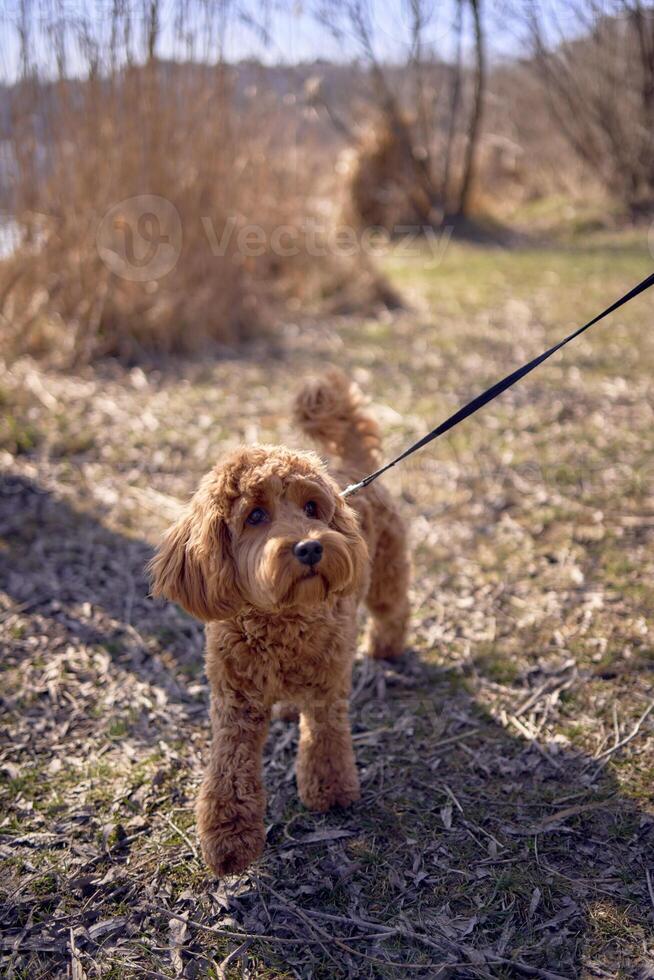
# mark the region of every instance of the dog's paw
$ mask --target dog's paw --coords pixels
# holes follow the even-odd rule
[[[387,643],[378,639],[369,643],[367,654],[371,659],[380,660],[397,660],[404,654],[404,646],[398,646]]]
[[[309,809],[316,812],[325,812],[335,807],[346,807],[360,799],[360,790],[358,778],[354,772],[348,779],[341,778],[332,780],[313,777],[298,780],[298,790],[301,801]]]
[[[217,877],[241,873],[262,854],[265,842],[264,826],[238,826],[227,829],[222,827],[201,831],[200,840],[203,856],[208,866]]]
[[[406,652],[406,626],[403,620],[393,621],[385,621],[372,619],[370,623],[366,635],[366,649],[368,657],[378,660],[397,660]]]

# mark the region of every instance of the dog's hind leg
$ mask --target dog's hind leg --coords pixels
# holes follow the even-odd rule
[[[379,536],[371,569],[369,590],[365,601],[371,617],[368,633],[368,654],[375,659],[395,659],[404,652],[410,607],[408,597],[410,570],[405,529],[398,515],[394,514],[386,523]]]
[[[303,803],[311,810],[324,812],[334,806],[346,806],[359,799],[360,792],[350,728],[348,696],[343,692],[329,692],[323,700],[314,697],[302,700],[300,720],[300,736],[296,770],[299,795]]]

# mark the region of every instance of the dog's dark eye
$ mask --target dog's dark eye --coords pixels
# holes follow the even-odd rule
[[[318,507],[316,502],[310,499],[304,506],[304,511],[307,516],[311,518],[316,518],[318,515]]]
[[[263,508],[257,507],[249,514],[246,520],[247,525],[256,526],[265,522],[268,520],[268,514]]]

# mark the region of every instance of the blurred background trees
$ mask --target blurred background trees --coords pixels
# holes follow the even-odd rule
[[[574,36],[566,37],[560,26],[535,5],[528,8],[527,18],[531,45],[531,66],[543,87],[552,120],[582,163],[590,168],[610,193],[634,214],[651,212],[654,205],[654,9],[638,0],[621,0],[608,6],[593,0],[572,0],[568,9],[575,22]],[[548,41],[548,26],[554,23],[554,41]]]
[[[591,221],[639,220],[654,208],[654,6],[635,0],[538,0],[491,5],[480,0],[395,0],[316,0],[302,12],[290,13],[283,5],[146,0],[71,5],[60,0],[19,0],[3,10],[5,83],[0,90],[1,313],[5,346],[76,364],[109,354],[133,361],[148,353],[192,352],[213,343],[234,347],[272,327],[277,316],[316,305],[344,312],[396,302],[356,237],[373,227],[392,240],[407,230],[453,228],[469,236],[533,232],[541,213],[570,226],[584,214]],[[170,270],[150,278],[123,276],[105,260],[131,243],[132,199],[144,195],[168,201],[179,227],[178,255]],[[142,254],[147,255],[147,234],[176,235],[157,214],[145,221]],[[355,236],[352,248],[335,247],[333,234],[345,223]],[[289,40],[295,21],[303,25],[296,51]]]
[[[357,162],[351,176],[350,192],[354,211],[363,222],[393,229],[396,225],[417,222],[429,227],[455,217],[464,217],[470,212],[474,173],[480,134],[486,82],[486,54],[480,0],[455,0],[450,31],[456,49],[452,65],[444,62],[437,45],[429,39],[434,17],[434,6],[424,0],[410,0],[406,5],[405,50],[400,61],[384,61],[379,52],[384,40],[374,22],[370,5],[364,0],[333,0],[316,8],[319,21],[340,39],[348,33],[355,45],[363,72],[369,76],[368,127],[356,145]],[[470,18],[474,43],[472,65],[466,72],[462,63],[462,42],[466,16]],[[339,119],[323,100],[331,120]]]

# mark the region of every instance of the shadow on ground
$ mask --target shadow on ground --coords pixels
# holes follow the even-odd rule
[[[100,644],[118,660],[128,658],[130,669],[138,669],[139,661],[145,661],[146,678],[151,679],[147,656],[158,652],[174,659],[181,668],[197,672],[202,663],[202,627],[197,623],[167,604],[150,598],[146,566],[152,555],[152,548],[147,542],[110,530],[97,518],[74,507],[25,476],[0,474],[0,587],[22,611],[51,621],[51,627],[88,644]]]
[[[360,955],[392,955],[397,963],[425,964],[426,975],[435,976],[443,963],[443,976],[654,976],[653,917],[647,870],[654,844],[654,819],[621,794],[611,774],[586,755],[516,740],[471,696],[463,677],[430,665],[412,654],[402,663],[392,666],[359,662],[355,677],[354,735],[362,771],[363,799],[353,810],[319,819],[302,811],[290,788],[277,784],[268,806],[275,818],[261,875],[253,875],[250,892],[238,892],[232,910],[241,909],[245,927],[249,916],[261,916],[264,899],[290,930],[300,933],[318,943],[325,927],[343,935],[350,950],[338,949],[344,976],[377,976],[377,966]],[[308,957],[284,954],[303,976],[327,965],[318,945]],[[364,937],[378,927],[377,939],[366,944]],[[288,754],[279,765],[283,773],[291,762]],[[285,739],[281,723],[275,737]],[[544,678],[533,676],[535,690]]]

